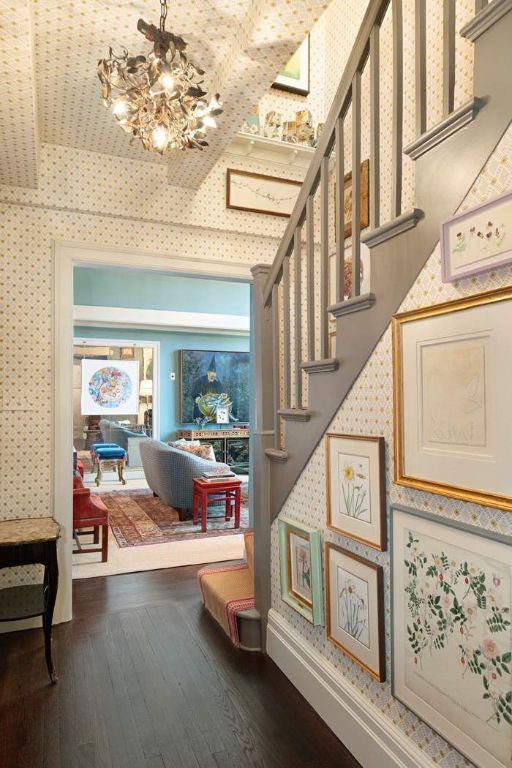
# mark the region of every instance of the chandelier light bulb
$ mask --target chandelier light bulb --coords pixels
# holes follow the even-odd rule
[[[111,107],[113,115],[121,128],[132,136],[131,143],[139,139],[145,149],[161,154],[169,148],[192,149],[202,149],[207,145],[205,128],[216,127],[216,119],[222,112],[222,105],[218,93],[208,102],[206,92],[203,88],[205,72],[188,60],[185,51],[187,44],[182,38],[164,29],[167,12],[167,0],[160,0],[161,12],[159,28],[140,19],[136,28],[154,45],[148,55],[131,56],[127,51],[117,57],[110,48],[109,57],[98,62],[98,74],[101,84],[101,97],[105,106]]]

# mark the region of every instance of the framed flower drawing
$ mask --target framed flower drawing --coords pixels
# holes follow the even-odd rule
[[[325,547],[327,603],[327,636],[330,641],[380,682],[385,681],[385,655],[383,605],[383,568],[330,542]]]
[[[479,768],[510,768],[512,748],[512,637],[510,606],[512,587],[512,540],[491,532],[473,528],[430,514],[398,506],[392,509],[391,566],[392,572],[392,693],[464,754]]]
[[[386,524],[385,475],[385,442],[383,437],[366,437],[328,433],[326,440],[327,524],[330,529],[380,550],[385,550],[387,545]]]
[[[512,511],[512,488],[510,478],[510,436],[512,432],[512,411],[510,407],[510,384],[512,377],[512,288],[510,287],[398,315],[393,320],[395,424],[395,480],[398,484]]]
[[[441,226],[441,257],[443,282],[450,282],[512,263],[512,192],[509,191],[493,200],[458,214],[443,222]]]
[[[314,625],[323,625],[324,621],[322,566],[321,539],[319,531],[306,525],[285,517],[281,517],[278,522],[279,530],[279,543],[281,586],[281,595],[283,600]]]

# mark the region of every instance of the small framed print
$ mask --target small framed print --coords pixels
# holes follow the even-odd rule
[[[363,230],[369,226],[369,196],[370,188],[369,165],[369,158],[361,163],[360,170],[360,229]],[[350,238],[352,234],[352,172],[348,172],[344,178],[344,192],[343,196],[344,204],[344,239]],[[335,236],[337,239],[338,214],[334,216]],[[335,202],[335,210],[337,210],[336,205],[336,184],[334,188]]]
[[[319,531],[306,525],[285,517],[281,517],[278,522],[281,584],[281,595],[283,600],[314,625],[324,625],[324,619],[321,542]]]
[[[443,282],[450,282],[503,266],[512,263],[512,192],[509,191],[493,200],[458,214],[444,221],[441,226],[441,257]]]
[[[387,548],[385,482],[385,442],[383,437],[368,437],[327,433],[326,440],[327,520],[327,524],[330,529],[382,551]]]
[[[285,217],[290,217],[303,182],[299,181],[234,169],[227,169],[226,208]]]
[[[308,96],[310,89],[310,40],[308,34],[300,46],[290,60],[282,72],[276,79],[271,87],[304,96]]]
[[[431,514],[395,505],[391,510],[392,634],[392,691],[394,695],[465,755],[477,768],[510,768],[512,749],[512,630],[510,600],[512,589],[512,540],[494,532],[478,529]]]
[[[512,374],[512,286],[502,289],[398,315],[393,318],[395,451],[395,480],[397,484],[512,511],[512,490],[510,478],[510,437],[512,433],[512,411],[510,407],[510,385]]]
[[[222,407],[217,407],[216,414],[216,424],[230,424],[230,412],[228,407]]]
[[[328,542],[325,547],[327,603],[327,637],[332,643],[369,673],[372,677],[382,683],[385,679],[385,651],[383,605],[383,568],[344,549]]]

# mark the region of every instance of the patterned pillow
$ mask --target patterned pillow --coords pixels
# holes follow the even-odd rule
[[[197,441],[189,441],[181,440],[170,444],[172,447],[189,452],[201,458],[215,462],[216,460],[214,450],[212,445],[207,443],[201,444]]]

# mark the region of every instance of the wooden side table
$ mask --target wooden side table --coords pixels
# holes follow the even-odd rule
[[[58,585],[57,541],[60,536],[60,525],[52,517],[0,521],[0,568],[37,564],[45,565],[43,584],[25,585],[0,589],[0,621],[14,621],[42,615],[42,620],[45,642],[45,658],[51,682],[56,683],[58,678],[52,661],[52,642],[51,638],[53,617]]]
[[[218,481],[212,482],[205,481],[200,478],[194,478],[193,503],[193,522],[196,524],[201,513],[201,529],[203,533],[206,532],[208,506],[214,504],[225,503],[225,517],[226,521],[230,521],[234,509],[234,529],[240,528],[241,490],[241,480]]]

